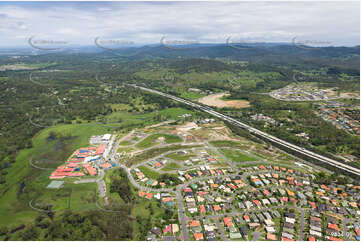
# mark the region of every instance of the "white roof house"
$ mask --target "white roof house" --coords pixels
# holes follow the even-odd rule
[[[286,217],[286,222],[293,224],[295,223],[295,219],[293,218]]]
[[[111,136],[111,134],[104,134],[102,138],[103,141],[107,141],[110,140]]]
[[[321,233],[317,231],[311,230],[309,231],[310,235],[311,235],[319,237],[322,237],[322,233]]]
[[[270,226],[266,226],[265,228],[266,228],[267,233],[275,233],[276,232],[275,228]]]

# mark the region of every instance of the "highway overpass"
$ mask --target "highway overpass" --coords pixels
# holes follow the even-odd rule
[[[333,167],[340,169],[345,172],[353,175],[360,176],[360,170],[354,167],[348,165],[329,158],[318,154],[301,147],[295,145],[259,130],[230,117],[218,112],[207,106],[204,106],[184,99],[165,93],[155,90],[139,86],[132,84],[133,87],[146,91],[160,95],[185,104],[190,106],[201,110],[230,123],[236,126],[247,130],[251,133],[262,138],[294,152],[298,153],[305,157],[315,160],[321,163],[324,163]]]

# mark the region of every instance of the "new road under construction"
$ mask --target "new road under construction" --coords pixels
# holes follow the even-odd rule
[[[223,120],[235,126],[249,131],[251,134],[263,139],[279,147],[287,152],[309,161],[315,162],[319,165],[325,166],[334,170],[336,169],[350,175],[360,177],[360,170],[356,168],[332,159],[318,154],[314,152],[290,143],[252,127],[235,119],[214,110],[210,107],[201,105],[178,97],[152,89],[131,84],[133,87],[165,97],[182,103],[192,107],[203,111],[213,116]]]

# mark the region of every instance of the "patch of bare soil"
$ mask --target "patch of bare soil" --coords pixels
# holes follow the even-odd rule
[[[340,97],[345,98],[359,98],[360,97],[358,93],[342,93],[341,92]]]
[[[186,124],[179,126],[176,128],[177,131],[186,132],[193,129],[200,129],[200,127],[194,122],[187,122]]]
[[[227,101],[223,100],[220,99],[227,94],[223,93],[217,93],[219,94],[214,94],[203,97],[197,100],[199,102],[206,105],[218,107],[222,108],[225,107],[242,108],[246,108],[250,106],[248,101],[244,100],[231,100]]]

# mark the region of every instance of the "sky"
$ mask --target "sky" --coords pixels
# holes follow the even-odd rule
[[[360,3],[355,1],[351,2],[344,1],[336,2],[248,2],[241,2],[0,2],[0,47],[13,46],[29,46],[29,40],[32,44],[45,46],[58,45],[92,45],[96,43],[103,46],[107,46],[131,44],[171,43],[224,43],[228,41],[233,43],[244,42],[295,42],[316,45],[350,46],[359,45],[360,39]]]

